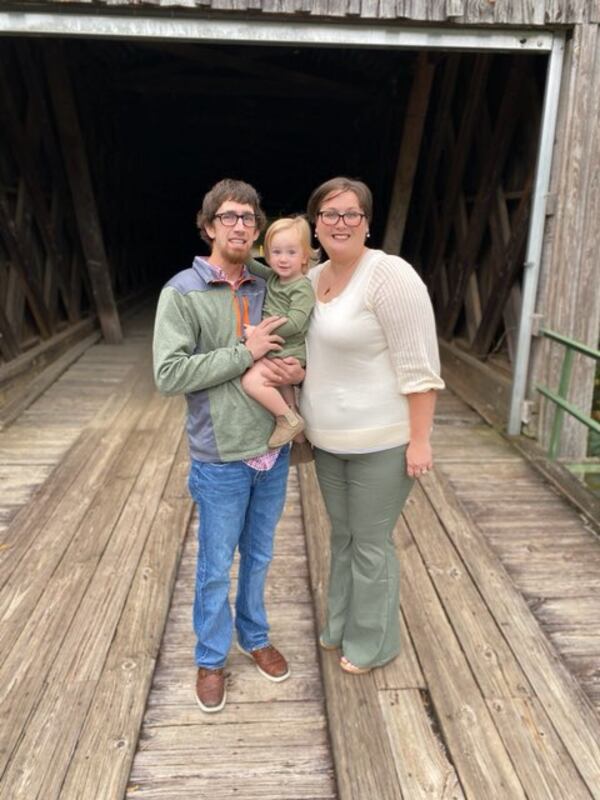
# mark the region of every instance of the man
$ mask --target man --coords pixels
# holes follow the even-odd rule
[[[192,267],[174,276],[162,290],[157,309],[154,339],[154,366],[156,385],[165,394],[185,393],[188,407],[187,428],[191,459],[189,490],[200,511],[199,541],[193,621],[196,638],[195,658],[197,666],[196,697],[203,712],[221,711],[226,701],[224,666],[231,644],[234,624],[228,598],[231,568],[236,546],[241,554],[235,610],[235,624],[238,648],[253,660],[263,676],[273,681],[284,681],[290,673],[284,656],[269,643],[269,629],[264,604],[264,585],[272,556],[274,532],[283,509],[288,471],[288,448],[269,452],[266,444],[273,427],[273,417],[241,390],[240,377],[258,359],[270,351],[280,349],[281,338],[273,331],[285,320],[273,317],[260,321],[266,282],[248,272],[245,264],[266,220],[255,188],[241,181],[223,180],[216,184],[205,196],[196,221],[203,239],[209,243],[212,252],[208,258],[195,257]],[[287,380],[299,380],[292,364]],[[244,324],[256,326],[245,338]]]

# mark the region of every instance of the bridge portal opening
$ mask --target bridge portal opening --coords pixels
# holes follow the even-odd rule
[[[7,125],[0,132],[2,211],[0,247],[0,380],[9,363],[67,329],[94,309],[93,292],[77,238],[83,221],[68,185],[65,150],[78,144],[64,141],[57,122],[64,101],[53,92],[48,68],[58,53],[66,64],[115,294],[118,300],[146,287],[157,287],[204,250],[195,227],[195,214],[208,187],[224,176],[241,178],[257,186],[269,217],[303,211],[312,188],[338,173],[364,179],[374,192],[375,213],[370,244],[404,256],[419,270],[433,297],[440,336],[510,375],[520,309],[520,288],[538,144],[547,55],[342,48],[87,40],[0,39],[3,58],[1,87]]]

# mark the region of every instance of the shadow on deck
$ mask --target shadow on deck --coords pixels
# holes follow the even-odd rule
[[[182,437],[184,402],[159,398],[152,386],[149,349],[150,313],[130,319],[123,347],[94,346],[0,438],[0,795],[11,800],[147,798],[223,798],[383,800],[400,798],[543,799],[600,797],[600,543],[579,515],[507,443],[448,391],[441,396],[435,436],[437,468],[414,489],[396,531],[402,574],[403,654],[389,666],[359,678],[341,673],[334,653],[317,653],[315,617],[322,618],[327,570],[327,523],[311,465],[292,475],[267,592],[274,639],[291,661],[292,677],[281,685],[266,683],[240,654],[230,655],[227,706],[223,713],[208,718],[195,706],[190,609],[193,590],[196,522],[186,488],[187,451]]]

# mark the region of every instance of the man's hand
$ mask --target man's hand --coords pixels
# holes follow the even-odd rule
[[[266,378],[265,385],[270,386],[293,385],[301,383],[304,379],[305,374],[305,370],[296,358],[291,356],[284,358],[273,358],[265,359],[263,363],[263,374]]]
[[[281,344],[285,341],[282,337],[273,333],[274,330],[287,321],[287,317],[269,317],[264,319],[257,326],[247,326],[251,329],[247,336],[245,345],[252,355],[255,361],[261,358],[267,353],[274,350],[281,350]]]

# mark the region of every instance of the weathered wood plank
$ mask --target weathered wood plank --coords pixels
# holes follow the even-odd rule
[[[254,792],[266,797],[332,797],[335,793],[327,738],[313,616],[312,603],[269,600],[270,637],[285,654],[292,670],[290,679],[280,685],[266,681],[244,655],[232,647],[226,664],[228,701],[224,711],[217,715],[204,715],[198,710],[193,691],[195,672],[193,661],[194,638],[191,623],[195,575],[197,517],[195,512],[189,524],[172,603],[161,647],[162,653],[154,674],[138,751],[135,757],[130,778],[130,790],[140,797],[153,797],[161,791],[177,796],[182,787],[197,786],[209,780],[217,796],[243,795],[251,782],[250,798]],[[280,574],[273,579],[284,587],[286,570],[292,570],[290,581],[299,584],[301,580],[295,574],[300,557],[297,544],[302,543],[297,479],[292,469],[284,514],[276,535],[275,560]],[[281,767],[277,761],[280,757],[286,760],[289,777],[278,788],[277,780]],[[312,762],[311,774],[307,776],[304,763]],[[235,594],[235,579],[231,585],[230,599]]]
[[[521,641],[527,641],[528,646],[518,651],[520,664],[537,696],[544,707],[552,723],[592,794],[597,790],[600,772],[600,722],[584,693],[551,648],[534,618],[525,612],[525,601],[511,589],[511,580],[498,563],[477,527],[463,514],[455,498],[440,475],[428,475],[422,483],[427,495],[466,566],[479,588],[511,648],[517,650]]]
[[[528,640],[513,641],[510,648],[481,596],[479,587],[472,580],[420,488],[416,487],[406,505],[405,516],[415,541],[454,630],[492,715],[504,744],[528,798],[558,797],[567,785],[573,798],[588,799],[590,794],[534,693],[519,665],[520,652],[529,646]],[[515,724],[515,720],[521,719],[525,705],[531,728]],[[531,735],[531,729],[543,732],[543,737]],[[532,613],[523,605],[523,613],[529,617]]]
[[[387,691],[379,693],[379,700],[388,733],[392,743],[396,770],[398,774],[403,795],[411,800],[429,800],[433,797],[443,800],[464,800],[464,795],[454,768],[449,761],[442,744],[434,733],[433,722],[428,715],[426,700],[421,692],[409,689],[400,691]]]
[[[398,800],[401,794],[397,776],[372,768],[373,759],[392,764],[393,754],[390,742],[385,733],[384,721],[377,699],[377,685],[374,674],[363,675],[359,680],[342,672],[338,666],[338,653],[321,651],[321,661],[327,698],[332,744],[340,795],[346,799],[372,797]],[[312,588],[318,623],[323,619],[326,599],[325,590],[328,568],[328,558],[323,557],[328,551],[329,525],[312,463],[298,467],[300,481]]]
[[[53,362],[30,382],[23,393],[18,395],[10,402],[4,405],[0,413],[0,430],[8,426],[48,388],[52,385],[63,372],[92,345],[100,338],[100,332],[93,332],[81,340]]]
[[[96,792],[108,797],[122,796],[126,786],[157,655],[182,543],[191,511],[191,501],[187,499],[161,501],[143,556],[93,701],[66,775],[63,790],[76,796],[87,796]]]
[[[454,634],[411,536],[404,522],[400,521],[396,529],[399,540],[399,553],[404,569],[406,587],[404,591],[406,616],[446,744],[453,757],[454,765],[467,797],[526,798],[525,793],[494,723],[492,716],[470,670],[462,649]]]
[[[162,424],[134,481],[134,487],[107,543],[63,642],[58,656],[49,671],[42,671],[37,681],[62,687],[62,692],[44,694],[27,722],[27,728],[20,740],[2,780],[12,787],[18,787],[25,773],[22,768],[31,758],[31,753],[36,751],[37,767],[35,773],[27,775],[26,792],[55,796],[61,785],[89,707],[82,701],[76,714],[69,696],[69,684],[80,685],[99,680],[135,574],[144,589],[152,572],[138,571],[138,562],[159,506],[161,492],[166,482],[181,430],[180,414],[173,414]],[[22,708],[35,701],[34,675],[22,682],[28,693]],[[118,674],[122,677],[130,662],[121,655]],[[55,734],[44,748],[39,737],[47,741],[49,727]],[[143,605],[136,611],[144,617],[147,610]],[[50,713],[48,706],[51,698],[55,703]],[[137,680],[132,680],[134,688],[141,685]],[[111,701],[123,697],[115,693]],[[19,654],[16,647],[12,652],[15,657]],[[13,692],[12,703],[18,699]],[[159,526],[162,534],[165,526]]]

